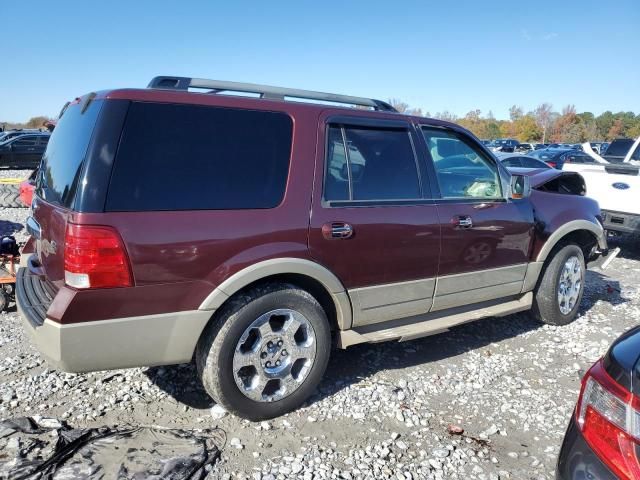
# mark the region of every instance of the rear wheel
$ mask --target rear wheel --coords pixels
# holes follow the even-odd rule
[[[316,299],[307,292],[291,285],[275,284],[254,289],[231,300],[214,319],[204,332],[196,351],[196,364],[205,389],[214,399],[232,413],[251,420],[259,420],[278,416],[297,408],[312,394],[323,376],[329,359],[331,343],[329,325],[324,311]]]
[[[575,319],[584,290],[585,270],[584,254],[581,248],[575,244],[567,244],[556,250],[546,265],[540,282],[535,292],[533,311],[536,317],[542,322],[553,325],[566,325]]]

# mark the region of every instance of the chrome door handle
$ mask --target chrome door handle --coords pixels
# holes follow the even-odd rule
[[[346,239],[352,237],[354,232],[353,228],[350,224],[342,222],[333,222],[322,225],[322,233],[325,239]]]
[[[473,226],[473,222],[471,217],[467,215],[458,215],[460,216],[455,216],[451,219],[451,223],[453,224],[455,228],[466,229],[470,228]]]

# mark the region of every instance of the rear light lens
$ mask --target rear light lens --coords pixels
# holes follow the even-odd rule
[[[556,162],[548,161],[546,162],[550,167],[555,168],[556,168],[557,164]]]
[[[89,225],[67,224],[64,255],[65,273],[65,284],[78,289],[120,287],[127,287],[133,284],[129,261],[122,240],[116,230],[110,227]]]
[[[598,361],[590,370],[584,378],[581,392],[576,411],[578,425],[586,441],[598,456],[620,479],[640,479],[640,462],[638,458],[638,448],[640,448],[640,412],[636,409],[640,401],[609,376],[602,365],[602,361]]]

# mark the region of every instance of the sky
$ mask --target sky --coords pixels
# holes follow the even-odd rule
[[[491,111],[496,118],[508,118],[508,108],[516,103],[528,111],[547,101],[557,110],[570,103],[580,112],[640,111],[640,0],[538,0],[376,1],[217,1],[112,0],[99,4],[73,0],[29,0],[27,8],[23,2],[2,2],[0,34],[3,43],[0,67],[0,121],[23,122],[36,115],[55,116],[66,101],[91,91],[124,87],[145,87],[154,75],[174,75],[258,83],[385,99],[396,98],[432,114],[448,111],[461,116],[471,110]]]

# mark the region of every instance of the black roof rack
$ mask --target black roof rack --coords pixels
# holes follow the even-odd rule
[[[386,102],[374,99],[328,93],[247,83],[212,80],[186,77],[158,76],[152,79],[147,88],[178,90],[187,91],[191,88],[209,89],[209,93],[230,92],[238,92],[259,94],[260,98],[282,100],[289,98],[313,100],[358,106],[369,107],[375,110],[396,112],[395,108]]]

